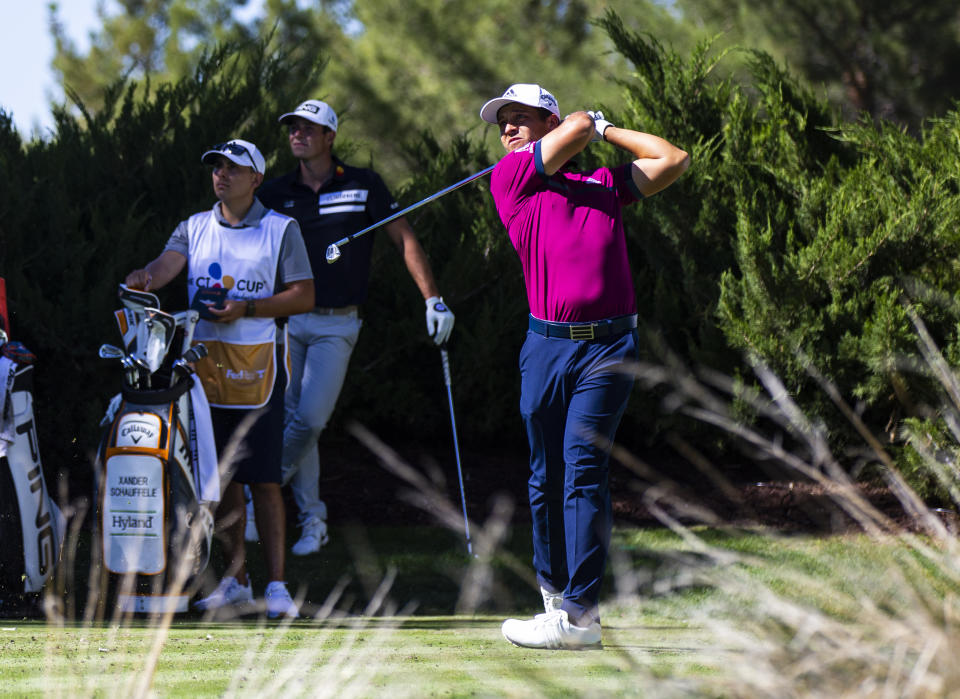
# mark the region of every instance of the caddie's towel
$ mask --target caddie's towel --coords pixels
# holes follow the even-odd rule
[[[16,440],[16,423],[11,395],[17,366],[15,362],[6,357],[0,357],[0,457],[6,456],[8,448]]]
[[[219,502],[221,490],[215,443],[209,405],[201,381],[194,380],[190,390],[191,409],[196,433],[194,461],[195,469],[194,477],[197,485],[198,500],[206,502]]]

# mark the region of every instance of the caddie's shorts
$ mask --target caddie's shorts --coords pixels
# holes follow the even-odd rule
[[[283,439],[284,399],[286,384],[286,371],[280,370],[277,375],[272,394],[267,404],[259,409],[230,409],[211,406],[210,411],[222,479],[226,468],[226,475],[234,481],[245,484],[258,483],[281,483],[281,458]],[[238,435],[236,444],[231,443],[234,435]]]

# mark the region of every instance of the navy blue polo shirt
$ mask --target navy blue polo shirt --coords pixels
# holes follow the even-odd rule
[[[264,205],[298,221],[312,268],[315,287],[315,305],[319,307],[340,307],[365,303],[367,296],[370,266],[375,230],[342,247],[342,257],[333,264],[326,263],[325,252],[328,245],[391,215],[398,206],[380,176],[372,170],[348,166],[334,157],[335,171],[333,176],[317,193],[299,181],[299,169],[266,182],[257,190],[256,195]]]

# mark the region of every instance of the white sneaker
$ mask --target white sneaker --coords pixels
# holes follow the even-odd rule
[[[244,536],[247,542],[255,542],[259,541],[259,536],[256,524],[255,515],[252,500],[248,500],[246,504],[246,520]]]
[[[549,613],[556,610],[559,610],[563,601],[563,593],[551,593],[541,586],[540,590],[543,598],[545,612]]]
[[[286,587],[286,583],[281,581],[273,581],[268,584],[264,596],[266,604],[267,617],[273,619],[283,616],[295,619],[299,617],[298,608],[289,593]]]
[[[303,529],[301,537],[292,547],[291,552],[295,555],[302,556],[317,552],[324,545],[329,541],[326,522],[316,517],[310,517],[303,525]]]
[[[518,646],[532,648],[557,649],[581,649],[591,647],[599,647],[601,642],[601,628],[599,622],[594,622],[585,628],[571,624],[565,610],[559,609],[548,613],[537,615],[531,620],[507,619],[502,626],[502,633],[505,639]]]
[[[252,589],[249,582],[246,586],[241,586],[235,577],[227,576],[222,579],[215,590],[208,596],[194,603],[194,607],[199,610],[213,610],[229,605],[253,603]]]

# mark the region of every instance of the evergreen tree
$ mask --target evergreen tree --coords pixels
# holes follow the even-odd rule
[[[658,4],[649,0],[529,0],[520,4],[499,0],[465,3],[440,0],[322,0],[308,10],[295,0],[266,0],[262,13],[242,24],[236,17],[245,0],[121,0],[119,9],[110,15],[101,7],[102,29],[93,33],[89,52],[80,54],[58,25],[55,5],[50,13],[56,48],[54,67],[68,93],[90,110],[100,109],[105,89],[118,79],[166,81],[188,77],[200,51],[219,42],[269,38],[272,46],[291,55],[310,58],[321,51],[331,59],[321,82],[314,74],[287,76],[302,97],[327,99],[342,117],[346,134],[364,145],[363,159],[374,160],[392,184],[407,180],[411,159],[405,149],[412,138],[398,139],[396,134],[416,135],[427,131],[443,145],[482,126],[477,117],[480,104],[515,82],[539,82],[555,93],[568,112],[609,102],[617,95],[615,80],[628,74],[629,68],[592,20],[609,4],[624,10],[627,24],[668,37],[676,36],[677,22]],[[489,146],[497,145],[491,131],[480,131]]]
[[[66,34],[59,20],[58,4],[49,4],[50,29],[54,39],[55,51],[52,67],[67,92],[74,95],[89,109],[98,109],[103,105],[106,90],[120,79],[141,80],[147,77],[155,82],[174,82],[191,74],[203,52],[208,50],[215,43],[252,37],[245,27],[234,19],[234,11],[245,4],[247,0],[117,0],[119,7],[114,13],[108,13],[103,2],[97,5],[97,14],[102,24],[99,30],[90,33],[90,49],[83,55]]]
[[[842,109],[849,120],[864,111],[877,119],[893,120],[918,132],[925,118],[947,113],[960,91],[960,79],[954,69],[960,59],[960,6],[949,0],[935,0],[919,3],[906,0],[841,0],[676,0],[685,21],[707,32],[725,32],[724,42],[762,49],[786,64],[815,86],[824,86],[832,103]]]

